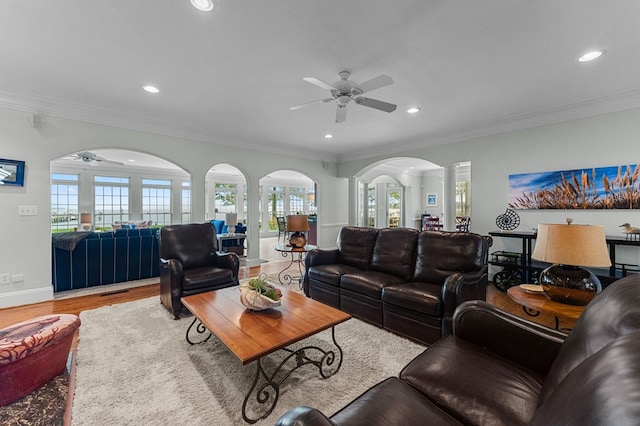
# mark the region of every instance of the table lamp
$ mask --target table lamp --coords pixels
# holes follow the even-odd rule
[[[85,212],[80,214],[80,225],[82,230],[85,231],[90,231],[92,227],[92,214],[87,212]]]
[[[235,227],[237,223],[237,213],[226,213],[225,217],[225,221],[227,225],[227,232],[231,234],[235,234]]]
[[[291,233],[289,241],[289,245],[294,248],[303,248],[307,243],[305,234],[303,233],[309,231],[308,217],[305,215],[288,215],[287,218],[286,230]]]
[[[602,290],[600,281],[593,273],[580,267],[609,267],[611,263],[607,247],[604,227],[599,225],[572,225],[568,219],[569,224],[538,224],[538,229],[535,248],[532,254],[533,259],[554,264],[540,273],[539,280],[543,290],[548,297],[558,302],[574,305],[587,305],[596,294]]]

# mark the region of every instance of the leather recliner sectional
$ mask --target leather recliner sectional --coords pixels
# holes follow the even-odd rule
[[[332,250],[314,250],[308,253],[305,262],[303,289],[307,296],[395,332],[425,343],[431,343],[451,332],[451,318],[456,307],[464,301],[486,298],[488,252],[492,242],[491,237],[465,232],[418,231],[410,228],[389,228],[381,229],[345,226],[339,233],[337,248]]]
[[[546,426],[550,425],[579,426],[640,425],[640,275],[632,275],[614,282],[590,302],[568,336],[505,312],[483,301],[466,302],[458,308],[454,316],[453,334],[432,345],[407,365],[398,376],[383,380],[329,418],[319,411],[308,407],[298,407],[286,413],[276,422],[276,426],[436,425]]]

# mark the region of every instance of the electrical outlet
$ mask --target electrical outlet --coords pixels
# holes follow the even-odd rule
[[[38,214],[37,210],[37,206],[18,206],[18,215],[21,216],[35,216]]]
[[[10,277],[10,273],[2,273],[4,274],[0,274],[0,284],[10,284],[11,282]]]
[[[12,275],[11,276],[11,282],[14,283],[20,282],[24,281],[24,274],[14,274]]]

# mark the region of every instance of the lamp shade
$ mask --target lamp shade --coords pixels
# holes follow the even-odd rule
[[[531,258],[541,261],[557,264],[588,267],[608,267],[612,265],[608,253],[604,226],[593,225],[539,224],[535,247]]]
[[[287,215],[287,226],[286,230],[294,232],[297,231],[301,232],[305,231],[309,231],[308,216],[306,215]]]
[[[237,213],[226,213],[225,217],[225,221],[228,226],[235,226],[237,223]]]
[[[85,212],[80,214],[80,223],[85,224],[85,223],[89,224],[92,223],[92,217],[91,213]]]

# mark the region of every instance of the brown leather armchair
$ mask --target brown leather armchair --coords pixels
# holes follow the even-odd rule
[[[159,241],[160,259],[160,296],[162,304],[173,312],[175,320],[179,318],[182,308],[181,297],[238,285],[239,257],[234,253],[222,253],[216,252],[216,236],[214,226],[210,223],[202,224],[171,225],[161,228]]]

